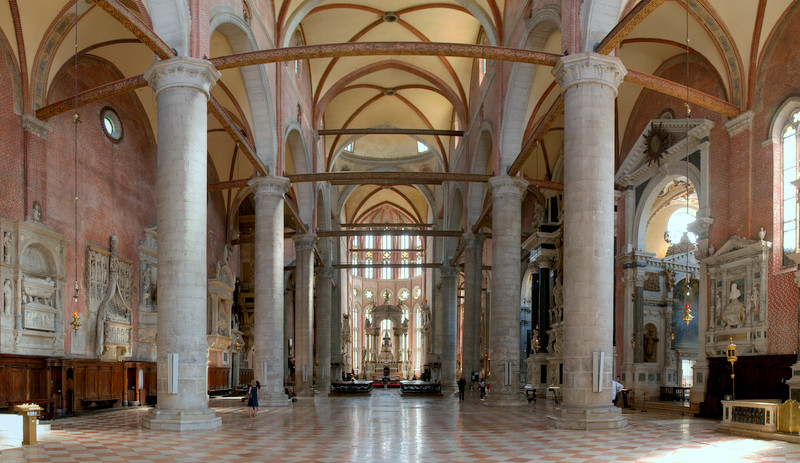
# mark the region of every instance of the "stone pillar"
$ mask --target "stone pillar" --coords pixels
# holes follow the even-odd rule
[[[294,300],[295,288],[292,284],[287,283],[284,293],[284,323],[284,342],[285,354],[283,358],[285,382],[288,384],[292,384],[291,370],[289,367],[289,356],[294,356]]]
[[[619,59],[593,53],[582,53],[563,57],[552,71],[561,87],[565,102],[564,193],[564,275],[563,283],[564,371],[563,403],[548,420],[550,427],[570,429],[618,429],[628,424],[619,409],[612,405],[611,383],[613,355],[614,219],[614,103],[618,86],[627,72]]]
[[[317,390],[326,395],[330,390],[331,376],[331,327],[332,323],[331,316],[333,277],[334,270],[329,264],[318,268],[316,279],[316,285],[317,297],[315,310],[316,314],[316,356],[317,360],[316,383]]]
[[[472,381],[472,371],[480,372],[480,335],[481,313],[482,267],[482,245],[483,237],[465,233],[464,270],[465,274],[464,293],[464,319],[462,349],[462,370],[467,381]]]
[[[632,278],[630,280],[634,286],[632,291],[633,307],[633,339],[635,339],[635,346],[633,349],[633,363],[640,364],[644,362],[644,353],[643,346],[644,342],[643,333],[644,287],[645,277],[644,270],[634,269]]]
[[[491,390],[483,403],[489,405],[523,405],[524,401],[519,393],[519,347],[520,343],[519,334],[521,243],[521,213],[522,195],[528,184],[523,178],[504,176],[493,177],[489,180],[492,196],[492,221],[494,225],[492,239],[492,267],[489,354],[490,367],[487,382]]]
[[[289,187],[288,179],[280,177],[256,177],[247,182],[254,193],[255,203],[254,262],[254,325],[253,329],[254,345],[254,378],[261,382],[262,387],[259,393],[259,406],[284,406],[290,404],[284,388],[284,367],[286,356],[286,343],[284,339],[284,273],[283,269],[284,245],[284,195]]]
[[[207,385],[208,347],[206,338],[207,272],[206,244],[207,220],[207,105],[210,87],[219,79],[220,73],[206,60],[178,57],[154,62],[143,76],[156,93],[158,130],[157,183],[157,199],[159,286],[157,377],[158,405],[143,418],[144,428],[163,430],[203,430],[220,428],[221,420],[208,405]]]
[[[458,268],[445,263],[441,266],[442,280],[441,290],[442,310],[442,338],[441,361],[442,365],[441,376],[442,392],[446,395],[455,391],[456,387],[457,361],[457,282]]]
[[[314,323],[314,315],[313,296],[314,256],[313,251],[317,238],[315,234],[294,235],[296,252],[295,283],[295,395],[302,397],[311,397],[313,392],[312,388],[314,364],[314,335],[313,331]]]
[[[700,294],[697,302],[698,306],[692,308],[694,314],[697,318],[697,359],[692,370],[692,375],[694,379],[689,395],[689,401],[692,413],[700,413],[700,404],[706,400],[706,386],[708,379],[708,360],[706,350],[706,332],[713,321],[709,319],[709,297],[711,293],[708,283],[709,276],[708,264],[704,263],[702,256],[710,257],[709,252],[708,230],[715,221],[711,217],[703,216],[696,219],[693,223],[689,224],[689,231],[694,232],[697,237],[695,255],[700,265],[699,277],[700,285]],[[708,155],[704,153],[703,158],[704,165]]]

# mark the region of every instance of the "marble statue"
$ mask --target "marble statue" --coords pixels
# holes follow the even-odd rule
[[[739,299],[741,296],[741,292],[738,288],[737,283],[732,283],[729,295],[730,301],[720,315],[723,322],[729,327],[733,328],[742,326],[745,319],[745,307]]]
[[[11,263],[11,241],[12,237],[10,232],[4,232],[3,237],[3,262],[7,263]]]
[[[3,285],[3,300],[4,304],[3,313],[8,314],[12,313],[12,300],[11,293],[12,293],[10,280],[6,279]]]
[[[145,270],[143,275],[142,290],[142,298],[145,305],[149,305],[150,301],[151,293],[152,279],[151,272],[151,268],[148,266]]]
[[[645,332],[643,338],[643,344],[644,362],[657,362],[657,347],[659,340],[655,331],[652,327],[648,327]]]
[[[752,312],[754,315],[758,315],[759,313],[760,291],[759,290],[760,284],[755,284],[752,290],[749,298],[751,306]]]
[[[41,222],[42,220],[42,215],[41,206],[39,202],[37,201],[38,202],[34,202],[32,212],[32,217],[34,221]]]
[[[737,283],[732,283],[730,292],[729,297],[731,301],[738,300],[741,296],[741,292],[738,288],[738,287]]]

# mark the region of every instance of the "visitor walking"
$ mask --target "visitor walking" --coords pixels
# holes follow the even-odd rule
[[[247,405],[249,408],[249,414],[251,417],[255,417],[257,413],[259,404],[258,403],[258,388],[257,383],[254,379],[250,384],[250,387],[248,391],[248,401]]]

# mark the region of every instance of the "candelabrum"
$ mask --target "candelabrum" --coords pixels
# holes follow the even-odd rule
[[[737,353],[737,346],[732,342],[732,338],[730,338],[730,343],[727,348],[726,352],[728,361],[731,365],[732,392],[732,399],[735,400],[735,380],[734,363],[738,360]]]
[[[74,312],[73,315],[72,319],[69,324],[72,328],[73,332],[77,334],[78,330],[82,325],[78,312]]]

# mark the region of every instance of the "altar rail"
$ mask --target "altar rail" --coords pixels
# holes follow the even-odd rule
[[[766,399],[764,400],[722,400],[723,414],[721,428],[739,429],[766,432],[777,432],[777,410],[782,401],[779,399]]]

